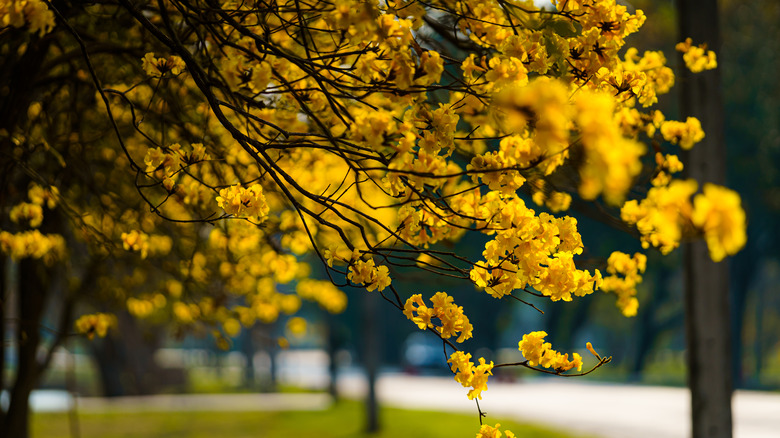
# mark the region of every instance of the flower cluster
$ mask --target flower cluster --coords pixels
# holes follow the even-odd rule
[[[261,184],[254,184],[247,188],[237,185],[232,186],[220,190],[219,195],[216,199],[219,207],[223,208],[226,213],[238,217],[248,217],[262,223],[268,216],[270,209],[267,203]]]
[[[356,257],[349,266],[348,279],[354,283],[365,285],[368,292],[375,290],[382,291],[391,284],[391,280],[387,266],[381,265],[377,267],[373,259],[366,261]]]
[[[684,166],[676,155],[668,154],[665,155],[658,152],[655,156],[657,167],[656,174],[651,182],[653,186],[667,186],[671,181],[671,175],[682,171]]]
[[[503,436],[500,429],[500,424],[496,424],[495,426],[490,426],[485,424],[480,427],[478,434],[477,432],[476,438],[500,438]],[[509,430],[504,430],[505,435],[506,433],[506,438],[515,438],[515,435]]]
[[[66,255],[66,245],[65,240],[61,235],[55,234],[43,234],[37,230],[31,230],[18,233],[12,233],[5,231],[0,231],[0,251],[7,254],[14,260],[19,260],[25,258],[41,259],[48,264],[61,259]]]
[[[741,206],[741,199],[737,193],[726,188],[712,184],[705,184],[703,188],[703,194],[696,195],[694,199],[694,209],[692,219],[694,225],[703,232],[712,260],[716,262],[720,261],[728,255],[732,255],[739,251],[745,244],[747,239],[746,230],[746,220],[745,213]]]
[[[161,77],[167,73],[169,73],[174,76],[179,75],[184,69],[186,67],[184,61],[178,56],[173,55],[166,58],[155,58],[153,52],[148,52],[142,59],[142,67],[148,76],[153,77]]]
[[[679,246],[687,220],[691,216],[692,208],[689,198],[697,191],[697,183],[693,180],[672,180],[668,186],[654,187],[649,190],[647,196],[639,202],[632,200],[625,203],[621,210],[621,219],[625,222],[636,226],[641,235],[643,249],[652,246],[658,248],[663,254],[667,254]]]
[[[693,180],[672,180],[668,186],[653,187],[649,190],[646,199],[627,201],[621,209],[621,217],[626,223],[635,225],[640,233],[643,247],[647,248],[651,245],[658,248],[664,255],[677,248],[686,231],[703,233],[713,261],[720,261],[727,255],[733,255],[742,248],[746,241],[746,220],[740,198],[736,192],[711,184],[705,184],[704,193],[696,195],[692,204],[691,197],[697,190],[698,184]]]
[[[29,25],[29,33],[37,33],[42,37],[53,29],[55,25],[55,18],[53,12],[49,10],[46,2],[39,0],[4,0],[0,2],[0,27],[12,26],[18,28]]]
[[[542,331],[537,331],[523,335],[522,339],[518,344],[519,349],[527,360],[530,366],[540,365],[545,368],[551,368],[557,372],[564,372],[574,368],[579,372],[582,368],[582,357],[577,353],[573,353],[572,361],[568,359],[568,354],[562,354],[552,349],[550,343],[543,342],[548,333]]]
[[[625,137],[615,119],[615,110],[616,102],[613,97],[604,93],[588,92],[584,90],[577,94],[576,101],[577,116],[575,120],[582,134],[582,144],[585,152],[584,163],[580,169],[581,182],[578,193],[585,199],[595,199],[600,193],[608,203],[615,205],[622,203],[629,189],[642,168],[640,158],[645,151],[645,146],[634,139]]]
[[[141,231],[133,230],[128,233],[122,233],[121,238],[124,250],[139,252],[143,260],[150,255],[165,255],[169,253],[173,244],[172,240],[169,236],[163,235],[149,235]]]
[[[36,228],[40,226],[43,220],[43,209],[40,205],[32,203],[20,203],[13,207],[9,213],[9,217],[12,222],[18,223],[25,221],[28,223],[30,228]]]
[[[301,298],[316,302],[324,309],[333,314],[341,313],[346,309],[347,303],[347,299],[346,294],[334,286],[332,282],[328,281],[315,280],[311,279],[305,279],[299,281],[296,287],[296,292]]]
[[[544,212],[537,216],[533,210],[527,208],[521,199],[515,197],[508,202],[496,197],[490,205],[491,210],[499,212],[500,216],[495,218],[496,226],[501,227],[493,240],[487,242],[483,254],[487,261],[478,263],[470,272],[471,280],[495,298],[500,298],[526,286],[531,286],[554,301],[572,301],[572,295],[583,296],[591,293],[600,285],[601,275],[597,269],[594,274],[576,268],[573,256],[582,253],[583,247],[576,220],[570,217],[556,218]]]
[[[678,144],[683,149],[688,150],[703,139],[705,135],[701,127],[700,121],[694,117],[688,117],[685,122],[673,121],[666,121],[661,124],[660,131],[664,139],[674,144]]]
[[[616,304],[623,314],[628,317],[636,315],[638,307],[638,301],[636,298],[636,286],[643,281],[641,274],[645,272],[647,257],[643,254],[639,253],[635,253],[633,257],[618,251],[614,251],[607,260],[608,265],[607,270],[608,276],[604,277],[601,289],[604,292],[608,292],[615,293],[618,297]]]
[[[130,297],[126,300],[126,306],[129,313],[138,318],[144,318],[149,316],[157,310],[165,307],[168,301],[162,293],[157,293],[151,296],[138,298]]]
[[[686,40],[675,45],[676,50],[683,53],[683,59],[687,67],[691,72],[696,73],[706,70],[710,70],[717,67],[717,62],[715,53],[711,50],[707,50],[707,45],[703,44],[693,47],[691,38],[686,38]]]
[[[105,337],[109,328],[116,326],[117,322],[116,318],[114,315],[103,313],[97,313],[80,316],[75,322],[75,327],[77,332],[86,335],[88,339],[92,340],[96,334],[99,337]]]
[[[539,180],[534,182],[532,200],[537,205],[547,207],[550,211],[554,213],[568,210],[572,200],[571,195],[565,192],[561,192],[552,190],[545,190],[544,180]]]
[[[468,318],[463,312],[462,306],[457,306],[454,302],[453,297],[449,296],[444,292],[438,292],[430,299],[434,306],[428,307],[423,300],[421,294],[412,295],[405,303],[403,312],[406,317],[416,324],[420,329],[424,330],[428,328],[437,328],[442,338],[447,339],[460,333],[456,341],[460,343],[472,337],[473,328]],[[432,320],[435,318],[439,319],[442,326],[435,326]]]
[[[479,365],[475,366],[471,360],[471,354],[460,351],[456,351],[450,357],[448,361],[451,365],[451,370],[455,375],[454,379],[464,387],[473,387],[467,394],[470,400],[477,398],[481,399],[481,392],[487,389],[488,376],[492,375],[492,369],[494,365],[492,361],[488,364],[483,357],[479,357]]]
[[[306,333],[307,329],[307,323],[305,319],[301,317],[293,317],[288,320],[286,326],[286,332],[287,332],[294,337],[297,338],[303,337]]]

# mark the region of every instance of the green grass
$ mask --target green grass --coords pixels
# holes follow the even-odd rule
[[[363,404],[352,401],[340,401],[328,410],[308,412],[240,412],[236,413],[200,412],[128,413],[92,414],[79,414],[80,438],[224,438],[302,437],[331,438],[352,438],[369,436],[373,438],[400,438],[474,437],[479,427],[476,415],[467,415],[385,408],[381,412],[382,431],[374,435],[368,435],[362,432],[364,427]],[[67,414],[39,413],[32,417],[32,438],[71,438]],[[486,424],[502,423],[501,429],[511,429],[518,437],[539,438],[564,438],[572,435],[537,426],[491,418],[487,418]]]

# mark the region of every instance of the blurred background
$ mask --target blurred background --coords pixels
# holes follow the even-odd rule
[[[349,305],[341,315],[328,315],[311,303],[305,303],[301,314],[307,321],[306,331],[296,330],[285,320],[244,331],[223,349],[217,348],[214,338],[173,337],[151,324],[119,314],[119,329],[104,339],[71,341],[54,358],[40,390],[67,390],[83,396],[118,396],[186,393],[190,394],[327,392],[360,398],[365,385],[366,363],[375,367],[380,376],[390,373],[418,376],[449,376],[440,341],[419,330],[392,307],[382,305],[376,295],[348,289]],[[740,193],[748,219],[748,243],[742,251],[721,265],[730,271],[730,298],[733,377],[735,388],[774,391],[780,390],[780,187],[780,86],[776,77],[780,67],[780,4],[776,0],[720,1],[723,49],[717,54],[724,88],[728,158],[727,186]],[[680,250],[664,257],[650,250],[646,277],[639,290],[640,313],[634,318],[623,318],[610,295],[596,294],[571,302],[533,301],[545,314],[520,304],[488,299],[468,285],[440,278],[430,279],[419,273],[398,273],[392,276],[399,291],[429,295],[444,289],[465,309],[475,328],[475,339],[466,342],[463,349],[498,363],[523,360],[516,346],[523,333],[544,329],[556,350],[589,356],[584,347],[588,340],[613,362],[582,380],[589,381],[684,387],[686,381],[681,262]],[[675,71],[680,71],[674,47],[677,32],[674,1],[630,1],[649,17],[639,37],[628,43],[641,50],[663,50]],[[627,253],[642,250],[634,238],[583,217],[579,227],[590,256],[603,257],[615,248]],[[497,371],[495,381],[519,382],[542,378],[519,367]],[[467,257],[480,253],[485,242],[464,239],[455,249]],[[660,100],[661,109],[671,118],[680,118],[674,91]],[[38,392],[33,401],[43,411],[49,403],[57,404],[56,393]],[[13,367],[12,331],[7,329],[5,345],[9,366]],[[280,336],[290,342],[280,345]]]

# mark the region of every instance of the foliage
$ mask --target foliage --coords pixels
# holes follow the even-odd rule
[[[88,5],[17,0],[2,2],[2,52],[14,93],[8,94],[3,136],[2,252],[16,260],[39,260],[50,269],[62,265],[75,278],[68,299],[86,301],[99,310],[125,309],[137,317],[168,324],[176,333],[213,331],[223,347],[244,328],[296,313],[305,298],[334,313],[344,309],[345,296],[337,287],[357,286],[380,295],[420,328],[442,338],[456,380],[480,399],[494,367],[520,366],[555,375],[582,368],[581,357],[557,353],[539,331],[527,334],[518,345],[527,360],[511,364],[475,363],[456,345],[477,333],[463,308],[444,292],[433,294],[429,308],[421,294],[396,289],[391,279],[405,267],[469,282],[495,299],[571,301],[600,289],[617,294],[617,305],[627,317],[637,313],[636,287],[646,266],[644,254],[588,254],[577,228],[576,211],[588,210],[638,236],[643,246],[669,253],[684,239],[705,237],[714,261],[735,253],[745,244],[745,217],[735,192],[709,184],[698,194],[698,182],[673,178],[683,167],[675,152],[692,147],[705,136],[698,120],[673,121],[652,106],[675,82],[663,53],[625,48],[625,38],[637,32],[647,17],[611,0],[556,1],[541,10],[532,1],[310,1],[108,1]],[[688,40],[678,46],[692,70],[715,68],[714,54]],[[481,260],[472,260],[447,247],[468,233],[486,236]],[[107,315],[78,320],[81,334],[104,333]],[[318,257],[332,283],[307,279]],[[592,350],[600,366],[609,360]]]

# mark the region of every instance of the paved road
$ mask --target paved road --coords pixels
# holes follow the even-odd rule
[[[580,380],[559,378],[516,383],[489,383],[489,390],[484,393],[480,406],[488,415],[488,424],[491,416],[509,417],[530,422],[550,425],[560,429],[587,433],[606,438],[688,438],[690,427],[688,390],[680,388],[597,384],[584,383]],[[475,403],[466,398],[467,389],[448,377],[417,377],[401,375],[388,375],[379,378],[377,391],[381,402],[394,406],[477,413]],[[780,395],[749,391],[737,391],[733,401],[735,421],[734,438],[780,438]],[[360,378],[343,379],[339,386],[345,393],[358,396],[366,385]]]

